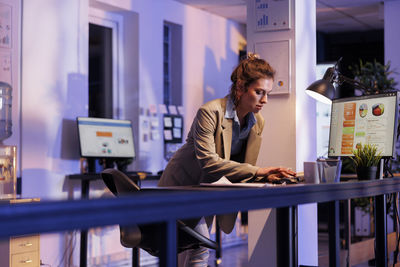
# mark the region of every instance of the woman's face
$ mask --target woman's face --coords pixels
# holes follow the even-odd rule
[[[272,90],[273,82],[273,78],[261,78],[252,83],[248,88],[246,92],[245,89],[240,89],[238,93],[240,99],[238,104],[238,108],[244,111],[257,113],[262,109],[263,105],[267,103],[268,99],[268,95]]]

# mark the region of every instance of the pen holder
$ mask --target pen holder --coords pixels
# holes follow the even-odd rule
[[[342,163],[340,159],[318,159],[317,162],[319,178],[321,183],[330,183],[339,182],[340,180],[340,176]]]

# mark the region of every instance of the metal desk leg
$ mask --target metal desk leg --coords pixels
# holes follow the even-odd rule
[[[136,248],[132,248],[132,267],[140,267],[140,252],[139,248],[135,247]]]
[[[339,224],[339,201],[332,201],[328,203],[328,212],[329,216],[328,221],[329,246],[329,266],[332,267],[339,267],[340,265],[340,247]]]
[[[276,212],[277,226],[277,266],[284,267],[297,267],[298,263],[297,246],[297,207],[293,206],[293,207],[278,208]]]
[[[386,195],[380,195],[375,197],[374,205],[375,205],[374,209],[375,217],[375,258],[376,266],[383,267],[388,267],[387,246],[387,229],[386,206]]]
[[[351,264],[351,199],[347,199],[346,201],[345,199],[345,213],[344,213],[346,217],[345,228],[346,234],[345,232],[346,240],[347,257],[346,262],[346,267],[351,267],[350,262]]]
[[[216,251],[215,258],[215,265],[218,266],[221,264],[222,260],[222,253],[221,236],[221,232],[219,224],[218,219],[216,219],[216,240],[215,240],[218,245],[218,247]]]
[[[177,230],[176,221],[174,220],[170,220],[166,222],[165,221],[164,226],[166,231],[162,239],[163,244],[159,259],[159,266],[162,267],[173,267],[177,266]]]
[[[80,267],[86,267],[87,265],[87,230],[81,230],[80,239]],[[82,199],[86,199],[89,198],[89,181],[83,179],[81,185],[81,197]]]

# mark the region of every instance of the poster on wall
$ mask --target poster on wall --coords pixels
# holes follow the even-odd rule
[[[256,43],[254,46],[255,53],[259,54],[261,58],[265,59],[267,61],[274,67],[276,71],[273,88],[272,92],[270,94],[290,94],[290,72],[291,68],[290,61],[290,40],[279,40],[281,41],[276,41]]]
[[[11,53],[7,52],[0,52],[0,81],[5,82],[11,85],[12,84],[12,80],[11,61]]]
[[[286,30],[290,29],[290,0],[252,0],[255,1],[254,10],[254,19],[255,31],[269,31]]]
[[[12,14],[12,10],[10,6],[0,3],[0,47],[7,48],[11,48],[12,39],[11,30],[12,30],[11,26],[12,20],[11,21]]]

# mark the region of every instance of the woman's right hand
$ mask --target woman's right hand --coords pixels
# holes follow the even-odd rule
[[[289,168],[279,167],[268,167],[264,168],[259,168],[256,173],[256,176],[266,177],[268,181],[270,177],[273,180],[283,178],[289,178],[294,177],[296,176],[296,172],[295,172]]]

